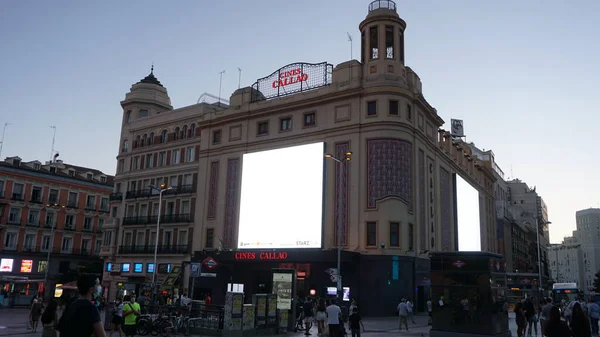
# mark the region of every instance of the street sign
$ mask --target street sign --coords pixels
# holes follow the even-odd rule
[[[198,263],[192,263],[190,266],[192,277],[199,277],[200,275],[200,266],[202,266]]]
[[[200,276],[203,277],[217,277],[217,274],[215,273],[201,273]]]
[[[338,276],[336,275],[332,275],[331,274],[330,279],[332,282],[337,282],[338,278]]]
[[[325,270],[326,273],[330,275],[339,275],[338,269],[336,268],[329,268]]]

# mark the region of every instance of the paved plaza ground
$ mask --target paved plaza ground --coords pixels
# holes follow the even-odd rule
[[[386,317],[364,318],[364,324],[366,331],[361,334],[361,337],[379,337],[406,336],[415,337],[428,336],[430,328],[427,324],[428,317],[424,315],[417,315],[415,318],[415,324],[409,321],[409,326],[410,332],[402,331],[398,331],[398,321],[397,317]],[[29,311],[26,309],[0,309],[0,336],[41,337],[41,326],[37,332],[33,333],[27,329],[28,325],[28,315]],[[516,336],[516,327],[514,317],[511,312],[509,324],[513,336]],[[303,332],[287,333],[286,336],[295,337],[304,337]],[[316,328],[312,328],[312,337],[317,337]]]

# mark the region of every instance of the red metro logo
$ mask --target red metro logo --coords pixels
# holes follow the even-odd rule
[[[303,73],[301,68],[292,69],[292,70],[284,71],[280,72],[278,79],[272,82],[272,87],[277,88],[287,86],[289,85],[307,81],[310,75]]]

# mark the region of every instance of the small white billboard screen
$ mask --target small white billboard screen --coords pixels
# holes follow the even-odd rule
[[[479,191],[457,174],[456,177],[456,194],[458,241],[458,247],[459,251],[481,251],[480,209],[479,198]]]
[[[324,152],[324,142],[259,152],[244,154],[242,166],[242,179],[238,239],[238,249],[321,248],[322,244]]]

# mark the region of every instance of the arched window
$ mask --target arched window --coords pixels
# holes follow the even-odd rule
[[[152,132],[151,134],[150,132],[149,139],[149,145],[154,145],[155,138],[155,134]]]
[[[142,138],[141,146],[144,146],[148,144],[148,138],[147,134],[144,134]]]
[[[181,138],[184,139],[182,138],[187,138],[188,134],[188,130],[187,126],[183,126],[181,133]]]
[[[196,126],[194,122],[190,127],[190,131],[191,137],[195,137],[196,135]]]
[[[166,143],[167,141],[167,130],[163,130],[161,133],[161,143]]]
[[[131,121],[131,110],[128,110],[126,113],[125,119],[125,123],[130,123]]]
[[[122,148],[122,152],[128,152],[129,150],[129,146],[128,141],[126,138],[124,141],[123,139]]]
[[[175,138],[176,140],[180,139],[180,129],[178,126],[175,130]]]
[[[134,148],[139,147],[141,142],[141,137],[139,134],[136,138],[134,145]]]

